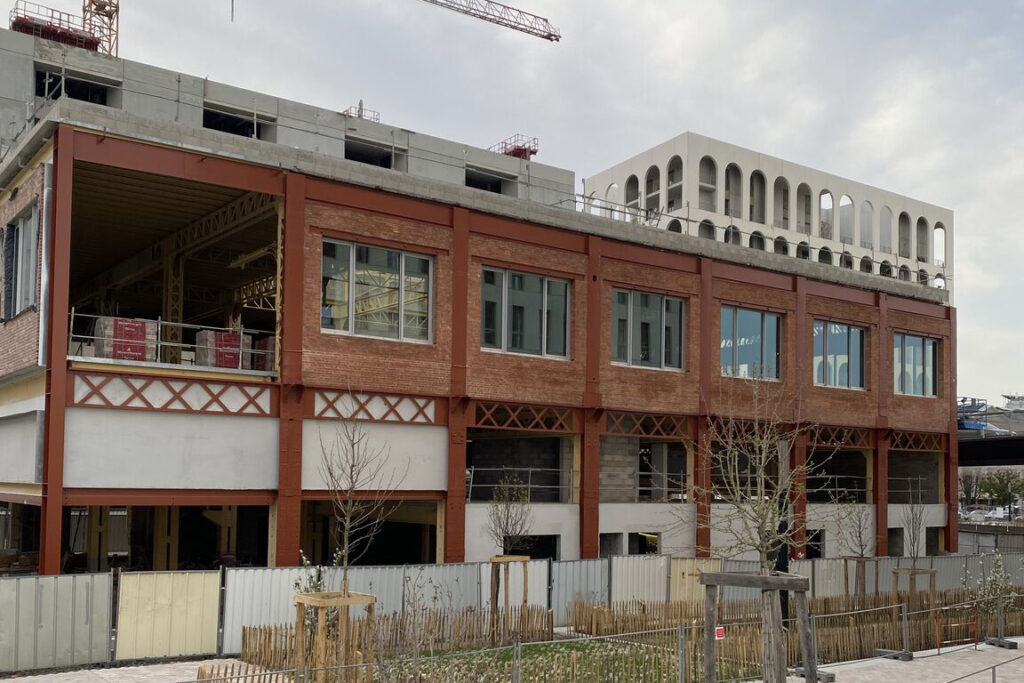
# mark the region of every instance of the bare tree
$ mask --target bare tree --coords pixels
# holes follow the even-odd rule
[[[975,468],[960,468],[958,474],[960,499],[965,507],[977,504],[981,496],[982,492],[981,488],[982,474]]]
[[[326,439],[320,432],[321,452],[320,473],[330,493],[336,527],[335,541],[338,545],[336,563],[343,568],[342,591],[348,593],[348,568],[365,554],[386,519],[397,507],[393,494],[401,485],[408,471],[408,461],[399,469],[391,459],[390,448],[387,444],[376,445],[372,442],[366,429],[361,423],[353,421],[340,421],[335,428],[333,438]]]
[[[833,497],[834,515],[833,519],[842,554],[855,557],[864,558],[873,556],[875,541],[875,527],[872,506],[847,501],[839,497]]]
[[[923,502],[923,482],[919,479],[910,479],[908,485],[908,498],[901,511],[901,523],[904,528],[904,537],[905,543],[904,553],[912,558],[912,568],[916,567],[922,551],[921,544],[925,518],[925,506]]]
[[[527,539],[532,523],[532,514],[529,489],[516,478],[506,473],[493,488],[492,500],[488,507],[488,534],[496,546],[501,549],[501,553],[512,553],[529,549]]]

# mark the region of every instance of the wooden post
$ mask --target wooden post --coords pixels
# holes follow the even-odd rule
[[[804,679],[813,683],[817,681],[817,661],[816,644],[811,631],[809,613],[806,595],[805,591],[795,591],[794,596],[794,605],[796,610],[804,673]]]
[[[295,657],[296,677],[304,677],[305,668],[305,645],[304,641],[305,635],[305,619],[306,605],[297,602],[296,609]]]
[[[705,611],[704,662],[704,677],[705,683],[715,683],[715,633],[717,609],[718,587],[710,584],[706,586]]]

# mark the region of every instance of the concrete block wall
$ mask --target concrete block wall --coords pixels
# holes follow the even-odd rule
[[[601,436],[600,499],[602,503],[634,503],[636,499],[636,485],[635,474],[638,462],[639,439],[631,437]]]

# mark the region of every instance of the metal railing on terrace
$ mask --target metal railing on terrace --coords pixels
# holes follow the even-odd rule
[[[243,327],[229,328],[168,322],[160,319],[125,318],[84,314],[71,311],[68,358],[72,360],[121,365],[189,367],[267,376],[275,374],[275,336],[273,332]]]
[[[676,472],[642,472],[637,469],[624,467],[616,468],[605,467],[601,469],[602,482],[600,488],[601,502],[666,503],[681,503],[690,502],[685,470]],[[628,479],[632,480],[630,485],[615,484]]]
[[[500,467],[494,468],[470,466],[466,470],[466,499],[470,502],[490,502],[505,494],[501,489],[506,489],[509,497],[514,500],[528,501],[532,503],[572,503],[573,483],[576,474],[571,470],[527,467],[523,468]]]

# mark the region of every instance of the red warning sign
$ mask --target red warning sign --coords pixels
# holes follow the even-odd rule
[[[715,640],[724,640],[725,636],[724,626],[715,626]]]

